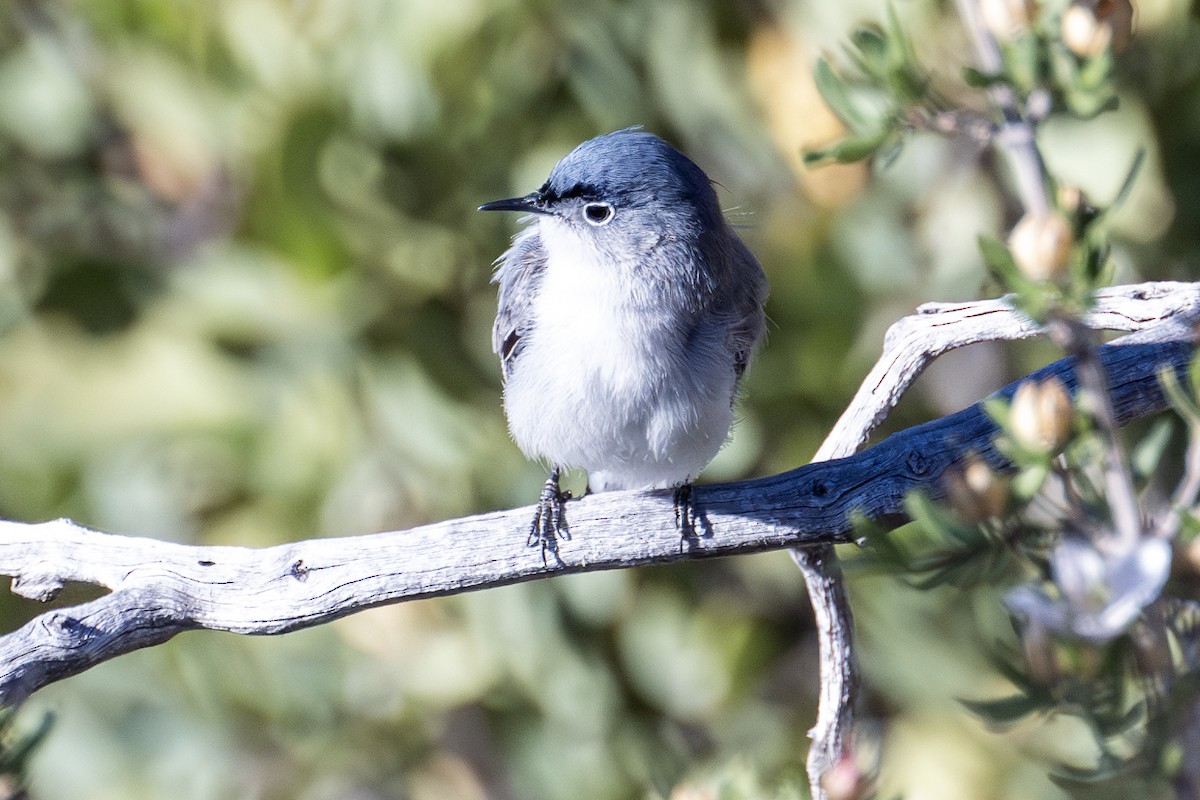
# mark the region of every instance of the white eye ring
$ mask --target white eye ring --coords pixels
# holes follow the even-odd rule
[[[602,202],[594,202],[585,204],[581,213],[588,224],[595,226],[603,226],[612,220],[615,215],[615,211],[611,204]]]

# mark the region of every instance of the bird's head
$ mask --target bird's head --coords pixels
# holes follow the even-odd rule
[[[711,181],[697,165],[659,137],[639,130],[626,129],[587,140],[562,158],[539,189],[526,195],[480,205],[480,210],[523,211],[546,219],[563,232],[616,255],[635,254],[662,241],[692,242],[707,231],[724,225]]]

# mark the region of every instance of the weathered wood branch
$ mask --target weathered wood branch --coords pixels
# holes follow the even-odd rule
[[[814,462],[849,456],[865,441],[928,364],[947,351],[979,342],[1024,339],[1045,332],[1039,325],[1015,310],[1009,297],[992,300],[922,305],[916,314],[901,319],[888,330],[881,356],[815,455]],[[826,796],[820,782],[824,773],[852,754],[850,750],[857,679],[853,648],[853,625],[851,609],[832,545],[791,549],[792,556],[803,573],[814,610],[820,654],[820,689],[817,722],[810,731],[812,744],[807,763],[813,800]],[[1184,338],[1200,312],[1200,289],[1194,284],[1163,282],[1101,289],[1084,323],[1088,328],[1133,331],[1173,323]]]
[[[816,454],[815,460],[843,457],[853,452],[879,424],[911,384],[932,361],[950,350],[978,343],[1031,338],[1043,334],[1044,329],[1028,317],[1015,311],[1009,298],[956,303],[928,303],[918,307],[917,313],[898,320],[887,332],[882,354]],[[1154,282],[1101,288],[1083,323],[1092,330],[1139,331],[1168,324],[1176,325],[1181,335],[1200,318],[1200,283]]]
[[[48,600],[68,581],[105,586],[111,593],[78,606],[50,611],[0,639],[0,703],[14,703],[45,685],[120,654],[165,641],[181,631],[200,628],[248,634],[275,634],[323,623],[365,608],[403,600],[447,594],[567,573],[846,541],[852,532],[851,513],[886,522],[903,521],[903,495],[918,488],[939,496],[941,476],[969,453],[981,455],[1001,469],[1006,464],[991,442],[996,428],[978,404],[959,413],[903,431],[854,456],[809,465],[764,479],[698,487],[694,497],[704,516],[706,535],[684,544],[679,537],[671,492],[620,492],[585,497],[567,505],[572,539],[561,544],[558,563],[544,564],[538,550],[524,546],[532,507],[451,520],[403,531],[350,538],[309,540],[265,548],[197,546],[99,533],[62,520],[36,524],[0,522],[0,573],[13,576],[13,591],[25,597]],[[1118,419],[1121,423],[1161,410],[1165,404],[1155,376],[1163,366],[1183,370],[1194,351],[1191,315],[1182,315],[1102,348]],[[1072,364],[1064,359],[1034,375],[1056,373],[1073,386]]]

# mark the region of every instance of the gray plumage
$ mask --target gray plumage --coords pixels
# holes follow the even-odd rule
[[[766,281],[760,266],[723,218],[710,180],[700,168],[657,136],[628,129],[586,141],[557,163],[543,187],[527,196],[485,204],[481,209],[529,211],[528,224],[498,261],[499,305],[492,342],[501,359],[506,411],[514,440],[527,456],[558,466],[587,469],[591,490],[676,487],[692,481],[727,439],[738,383],[763,334]]]

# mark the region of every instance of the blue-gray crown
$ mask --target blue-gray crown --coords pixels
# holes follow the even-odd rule
[[[665,208],[680,207],[690,213],[699,213],[712,225],[720,222],[718,201],[709,178],[696,164],[662,139],[650,133],[634,129],[626,129],[591,139],[579,145],[558,162],[540,192],[550,201],[575,197],[607,201],[623,207],[637,207],[652,203]]]

